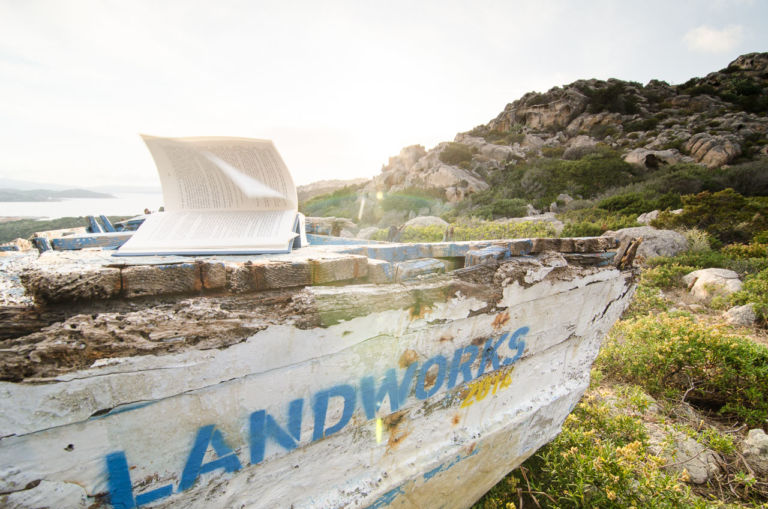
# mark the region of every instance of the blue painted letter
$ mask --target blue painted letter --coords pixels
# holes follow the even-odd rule
[[[137,495],[134,502],[132,486],[126,457],[124,451],[120,451],[107,455],[108,482],[110,497],[110,503],[117,509],[131,509],[171,495],[172,493],[172,486],[168,485]]]
[[[260,463],[264,458],[266,441],[269,436],[285,449],[289,451],[295,449],[300,439],[303,405],[303,399],[296,399],[291,402],[289,406],[288,428],[287,432],[279,425],[271,415],[267,414],[265,410],[260,410],[251,414],[250,419],[251,449],[251,464]]]
[[[522,356],[526,343],[523,341],[518,339],[524,336],[530,331],[529,327],[525,326],[518,329],[513,333],[511,335],[509,339],[508,346],[511,350],[517,350],[514,356],[503,361],[502,365],[506,366],[512,364]],[[509,336],[508,332],[505,336]]]
[[[110,496],[110,502],[115,508],[124,509],[131,509],[135,507],[131,482],[126,457],[124,451],[108,454],[106,458],[108,474],[108,484]]]
[[[215,425],[208,425],[199,429],[193,446],[183,471],[177,491],[184,491],[193,485],[199,475],[222,468],[229,472],[240,470],[241,465],[235,453],[224,442],[221,432],[215,429]],[[219,458],[210,462],[203,464],[204,456],[210,444]]]
[[[350,420],[354,411],[356,400],[356,393],[355,388],[350,385],[342,384],[320,392],[315,395],[314,408],[314,420],[313,441],[330,435],[341,430]],[[341,397],[345,400],[341,418],[338,423],[326,429],[325,424],[329,400],[332,397]]]
[[[390,410],[393,412],[398,410],[405,401],[408,395],[413,377],[418,364],[417,362],[413,362],[408,367],[399,386],[398,387],[396,371],[394,368],[387,371],[377,394],[375,387],[375,382],[372,376],[364,377],[361,381],[361,399],[367,418],[372,420],[375,416],[375,413],[380,407],[386,395],[389,395]]]
[[[483,348],[481,361],[476,377],[480,377],[485,371],[486,364],[490,360],[492,367],[492,371],[500,368],[500,361],[497,350],[501,344],[506,339],[506,335],[502,335],[494,344],[494,338],[489,338],[486,342]]]
[[[477,357],[479,352],[478,347],[474,345],[469,345],[463,348],[458,348],[455,352],[451,365],[447,387],[449,389],[453,388],[456,384],[459,373],[462,373],[464,382],[468,382],[474,379],[471,370],[471,366]],[[461,360],[465,353],[470,353],[470,358],[461,363]]]
[[[435,394],[440,389],[445,377],[446,366],[447,360],[441,355],[436,355],[425,362],[421,368],[415,389],[415,396],[420,399],[425,399]],[[435,380],[428,392],[425,388],[427,375],[429,370],[433,365],[437,365],[438,368]]]

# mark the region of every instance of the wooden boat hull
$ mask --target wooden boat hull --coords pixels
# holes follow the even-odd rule
[[[48,336],[66,333],[76,323],[84,335],[118,315],[126,322],[145,316],[148,335],[171,322],[187,338],[213,334],[205,325],[219,319],[222,338],[235,326],[245,330],[242,340],[206,348],[170,348],[161,355],[137,355],[106,358],[83,370],[52,369],[48,376],[1,383],[0,501],[11,507],[219,507],[468,507],[503,476],[554,437],[589,383],[589,371],[604,335],[629,303],[633,289],[633,273],[610,267],[576,266],[559,253],[543,253],[394,284],[359,284],[277,289],[256,299],[254,294],[186,296],[176,308],[165,300],[109,310],[103,308],[89,319],[75,316],[49,327]],[[161,336],[171,346],[177,338]]]

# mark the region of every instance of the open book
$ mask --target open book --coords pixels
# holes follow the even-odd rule
[[[175,254],[187,255],[283,253],[306,244],[303,216],[298,213],[297,193],[289,171],[271,141],[255,139],[220,137],[166,138],[142,135],[157,165],[163,193],[165,211],[149,215],[133,236],[116,252],[115,256]]]

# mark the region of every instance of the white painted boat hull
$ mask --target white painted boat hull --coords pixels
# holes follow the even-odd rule
[[[529,267],[522,279],[503,281],[501,298],[490,311],[486,301],[456,291],[439,300],[399,308],[396,303],[347,319],[330,318],[313,327],[274,323],[227,348],[113,359],[39,383],[1,382],[0,503],[8,507],[179,507],[202,508],[259,507],[415,507],[467,507],[555,435],[589,383],[589,372],[603,337],[628,304],[632,293],[632,274],[609,267],[556,276],[555,265],[545,263]],[[360,285],[346,287],[350,297],[389,290],[390,286]],[[313,298],[320,300],[323,292],[341,292],[340,288],[319,288]]]

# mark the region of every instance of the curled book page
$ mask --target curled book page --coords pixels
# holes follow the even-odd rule
[[[285,199],[284,195],[259,181],[240,171],[210,152],[202,152],[208,159],[215,164],[217,168],[230,178],[230,179],[244,194],[250,198],[278,198]]]
[[[170,254],[240,254],[289,252],[296,234],[298,203],[295,185],[285,164],[271,141],[254,139],[217,137],[183,138],[165,138],[142,135],[156,163],[162,186],[166,212],[151,215],[132,237],[116,252],[115,256]]]

